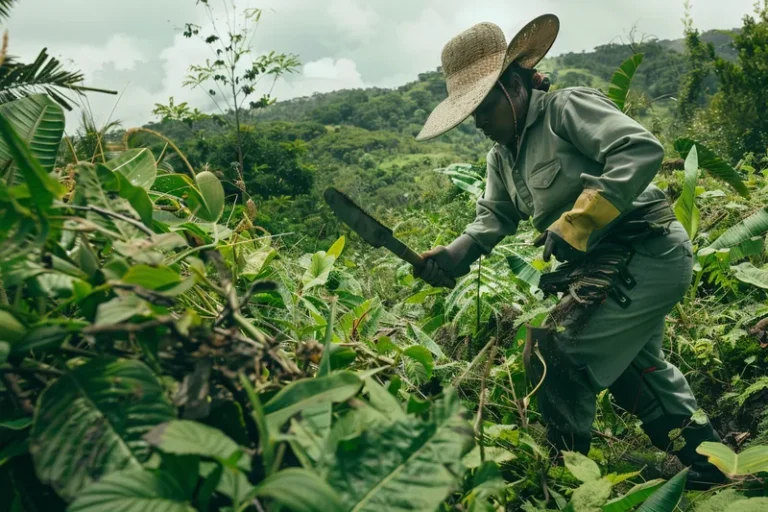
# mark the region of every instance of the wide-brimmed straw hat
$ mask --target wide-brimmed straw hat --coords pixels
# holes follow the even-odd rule
[[[508,46],[501,28],[492,23],[486,22],[477,24],[450,40],[445,46],[442,53],[442,65],[446,80],[448,97],[432,111],[416,140],[422,141],[436,137],[454,128],[471,115],[491,90],[498,79],[510,64],[515,63],[524,68],[533,68],[547,53],[555,41],[559,31],[559,20],[556,15],[546,14],[531,21],[517,33]]]

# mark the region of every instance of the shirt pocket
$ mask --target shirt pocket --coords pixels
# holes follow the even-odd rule
[[[561,169],[561,163],[559,159],[555,159],[541,164],[532,170],[527,184],[532,188],[537,189],[545,189],[551,186]]]

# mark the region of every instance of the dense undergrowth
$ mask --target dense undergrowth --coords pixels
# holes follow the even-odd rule
[[[219,129],[214,119],[166,123],[109,136],[89,128],[72,140],[64,138],[64,113],[55,100],[41,93],[0,104],[0,475],[0,510],[19,511],[383,511],[490,511],[513,510],[749,512],[768,509],[765,476],[768,471],[768,354],[767,160],[750,152],[733,166],[695,138],[695,128],[675,134],[673,125],[662,132],[669,157],[655,181],[667,194],[696,248],[695,278],[686,297],[668,318],[664,352],[687,376],[702,407],[696,417],[709,416],[725,443],[700,447],[729,477],[727,485],[704,492],[683,492],[686,473],[676,460],[652,448],[636,418],[614,405],[608,391],[598,395],[590,457],[566,454],[566,467],[552,467],[534,394],[521,363],[525,325],[541,323],[554,301],[536,288],[541,274],[553,269],[533,246],[534,230],[528,221],[450,290],[432,288],[411,275],[410,267],[382,249],[372,249],[339,223],[318,197],[325,185],[340,184],[416,251],[447,243],[462,232],[484,187],[484,165],[448,165],[472,157],[481,142],[471,128],[421,150],[407,134],[435,100],[436,74],[425,74],[400,103],[380,90],[360,102],[359,122],[378,123],[377,111],[396,109],[390,126],[350,126],[332,95],[312,120],[244,122],[238,135]],[[616,76],[609,95],[629,113],[638,99],[627,88],[643,59],[632,55]],[[225,165],[240,158],[240,170]]]

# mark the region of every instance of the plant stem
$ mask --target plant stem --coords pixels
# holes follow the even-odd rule
[[[482,256],[480,256],[479,261],[476,294],[476,333],[480,333],[480,322],[481,318],[480,301],[481,272],[482,270]]]
[[[475,436],[479,439],[480,455],[481,462],[485,462],[485,456],[483,436],[483,431],[482,416],[485,403],[486,389],[486,383],[495,357],[497,346],[495,337],[490,340],[492,344],[490,353],[486,362],[485,368],[481,379],[480,396],[477,414],[474,426]]]

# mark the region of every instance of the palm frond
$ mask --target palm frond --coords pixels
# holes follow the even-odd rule
[[[10,10],[17,0],[0,0],[0,18],[5,18],[9,17]]]
[[[36,93],[45,93],[67,110],[71,110],[72,99],[66,95],[68,91],[81,95],[86,92],[98,92],[116,94],[116,91],[111,91],[87,87],[82,85],[84,78],[81,72],[66,71],[59,60],[50,56],[44,48],[32,64],[19,63],[14,57],[7,57],[5,61],[0,67],[0,103],[6,103]],[[1,3],[8,0],[0,0]]]

